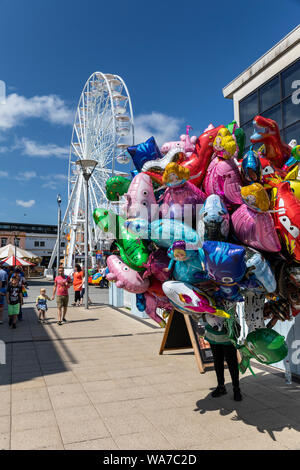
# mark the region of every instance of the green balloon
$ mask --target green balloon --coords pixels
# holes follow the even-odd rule
[[[137,271],[142,271],[146,269],[142,265],[148,261],[149,253],[145,241],[142,240],[136,235],[129,233],[125,226],[125,219],[105,209],[99,208],[94,210],[93,217],[95,222],[102,231],[115,233],[116,243],[119,249],[122,260],[126,264],[131,268]]]
[[[238,365],[242,374],[250,367],[250,359],[253,358],[264,364],[270,364],[278,362],[284,359],[288,353],[288,348],[284,337],[272,329],[262,328],[249,333],[244,344],[239,349],[243,361]]]
[[[132,181],[122,176],[113,176],[106,181],[106,196],[108,200],[113,201],[118,201],[120,196],[125,195],[123,194],[127,193],[129,187]]]
[[[295,148],[294,146],[291,152],[292,157],[293,156],[296,161],[300,161],[300,145],[296,145]]]
[[[234,119],[232,122],[227,125],[227,129],[233,134],[233,130],[239,149],[239,152],[237,158],[240,159],[242,158],[245,146],[246,137],[245,134],[244,130],[238,126],[234,131],[234,127],[237,126],[237,123]]]

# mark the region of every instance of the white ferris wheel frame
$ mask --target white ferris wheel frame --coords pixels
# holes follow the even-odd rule
[[[113,137],[108,148],[104,149],[104,152],[111,148],[113,153],[110,161],[104,162],[108,166],[111,162],[111,168],[101,166],[96,168],[89,182],[89,221],[88,240],[90,249],[100,240],[106,238],[96,225],[92,217],[93,210],[98,207],[112,208],[106,197],[103,181],[111,176],[122,173],[115,170],[117,157],[123,154],[125,149],[125,143],[120,142],[125,135],[117,135],[118,117],[121,124],[123,115],[126,119],[129,130],[126,147],[134,144],[134,124],[132,104],[129,92],[125,82],[119,75],[94,72],[85,83],[79,99],[74,121],[70,149],[68,171],[68,204],[60,229],[61,237],[67,228],[70,232],[70,238],[68,246],[68,253],[65,257],[65,266],[69,268],[73,267],[74,254],[76,250],[76,229],[83,224],[84,219],[80,213],[80,204],[86,200],[85,187],[82,173],[78,172],[74,175],[73,166],[75,162],[73,156],[74,154],[77,160],[82,159],[94,159],[88,146],[87,132],[91,130],[87,123],[89,116],[89,101],[90,85],[95,77],[102,79],[104,84],[103,91],[107,93],[105,107],[101,114],[94,116],[98,121],[97,133],[96,138],[103,137],[111,124],[109,121],[112,120]],[[120,99],[125,102],[125,113],[116,114],[116,109],[114,98]],[[110,117],[105,129],[101,129],[101,119],[107,108]],[[122,94],[115,94],[110,82],[114,80],[120,84]],[[52,269],[57,251],[57,239],[48,267]],[[117,144],[121,145],[121,150],[117,153]],[[98,105],[98,110],[100,110],[103,98]],[[80,145],[80,152],[78,149],[76,143]],[[77,138],[74,143],[75,134]]]

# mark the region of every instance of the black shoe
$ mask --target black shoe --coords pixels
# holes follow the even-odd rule
[[[67,321],[64,317],[62,321],[64,322],[68,322]]]
[[[62,325],[62,321],[58,321],[57,324],[61,326]]]
[[[12,324],[12,319],[13,318],[9,317],[9,328]]]
[[[227,394],[227,392],[225,386],[218,386],[211,394],[212,397],[214,398],[219,397],[223,395]]]
[[[12,327],[14,329],[16,329],[16,324],[13,324]]]
[[[243,398],[239,387],[235,387],[233,388],[234,396],[234,400],[237,401],[242,401]]]

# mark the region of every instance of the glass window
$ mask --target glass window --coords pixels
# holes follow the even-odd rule
[[[283,113],[284,127],[286,127],[294,123],[299,120],[300,120],[300,104],[294,104],[292,101],[291,97],[288,97],[283,103]]]
[[[35,247],[38,247],[39,245],[39,241],[35,241],[34,244]]]
[[[299,144],[300,142],[300,122],[297,123],[285,129],[284,134],[284,139],[286,143],[289,143],[292,139],[296,139]]]
[[[261,114],[261,115],[265,117],[273,120],[276,121],[280,129],[282,126],[281,112],[281,108],[280,104],[279,104],[275,106]]]
[[[1,238],[1,247],[2,247],[6,246],[7,242],[7,238]]]
[[[20,246],[20,239],[19,238],[15,238],[14,241],[15,246],[18,247]]]
[[[260,88],[260,112],[261,112],[271,107],[275,104],[279,102],[281,98],[280,93],[280,91],[279,76],[278,76],[272,80],[265,85]]]
[[[65,247],[65,243],[63,242],[61,242],[61,247]]]
[[[242,127],[245,133],[246,137],[245,147],[249,147],[251,145],[250,138],[252,134],[253,136],[254,131],[253,126],[253,122],[251,121],[246,124],[245,123]]]
[[[283,98],[292,94],[294,90],[292,87],[293,82],[296,80],[300,80],[300,60],[299,60],[294,64],[292,65],[286,70],[282,73],[282,88]]]
[[[253,119],[258,113],[258,100],[257,91],[256,91],[250,95],[246,98],[242,100],[239,104],[240,118],[240,122],[242,126],[245,122],[246,122]]]
[[[40,244],[41,247],[45,247],[45,242],[41,241]]]

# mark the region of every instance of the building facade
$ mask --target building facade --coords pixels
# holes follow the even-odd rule
[[[252,120],[258,114],[276,121],[279,126],[283,140],[288,143],[295,138],[300,144],[300,24],[277,44],[231,82],[222,90],[225,98],[233,99],[235,119],[244,130],[246,134],[246,151],[250,145],[250,137],[253,132]]]
[[[278,123],[283,140],[288,143],[295,138],[300,145],[300,24],[271,49],[230,83],[223,90],[224,97],[233,100],[234,110],[234,118],[244,130],[246,134],[246,151],[250,146],[250,137],[253,133],[253,118],[258,114],[274,120]],[[293,357],[297,357],[297,343],[300,339],[300,314],[291,321],[279,322],[273,328],[285,337],[289,348],[289,361],[292,373],[300,376],[300,361],[295,361]],[[273,365],[282,370],[288,368],[285,360]]]
[[[1,247],[5,246],[8,244],[15,244],[21,248],[32,252],[42,259],[41,266],[47,266],[49,262],[57,237],[57,225],[45,225],[12,223],[0,222],[0,235]],[[66,241],[62,238],[61,245],[61,252],[63,253],[66,247]]]

